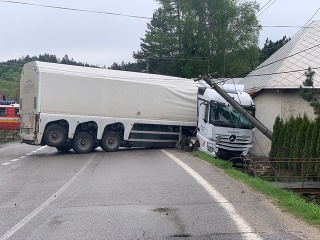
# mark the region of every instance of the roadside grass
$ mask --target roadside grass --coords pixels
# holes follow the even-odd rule
[[[20,140],[20,137],[18,132],[13,130],[0,130],[0,144],[2,144],[8,142],[16,141]]]
[[[224,170],[225,173],[231,177],[249,186],[253,190],[261,193],[275,200],[275,203],[279,206],[284,210],[309,223],[320,227],[320,206],[315,203],[309,203],[305,201],[302,197],[294,193],[280,188],[262,179],[252,177],[232,167],[232,163],[222,160],[217,159],[199,151],[196,151],[191,154],[217,167]]]

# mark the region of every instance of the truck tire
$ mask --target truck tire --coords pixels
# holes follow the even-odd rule
[[[58,147],[64,144],[64,143],[66,139],[66,130],[61,125],[55,124],[53,124],[49,126],[45,129],[44,136],[45,143],[49,146],[54,147]]]
[[[80,154],[87,153],[91,152],[94,146],[94,140],[91,134],[90,134],[86,132],[79,132],[75,137],[73,140],[73,149],[75,152]]]
[[[118,150],[118,147],[119,149],[121,143],[121,139],[118,133],[113,131],[109,131],[104,134],[102,139],[101,142],[101,147],[104,151],[108,152],[112,152]]]

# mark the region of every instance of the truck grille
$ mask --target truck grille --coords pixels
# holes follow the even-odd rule
[[[221,141],[217,141],[217,148],[226,150],[231,151],[237,151],[242,152],[248,145],[252,144],[252,141],[250,141],[250,137],[236,136],[234,135],[216,135],[216,137],[217,139],[221,137]],[[235,136],[235,138],[233,137]]]

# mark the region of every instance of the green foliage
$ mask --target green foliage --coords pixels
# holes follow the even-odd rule
[[[280,130],[280,131],[277,142],[278,142],[278,146],[275,146],[277,150],[276,154],[276,158],[281,158],[285,156],[286,149],[285,148],[284,141],[285,143],[285,138],[288,127],[287,121],[286,123],[284,123],[282,128],[278,130]]]
[[[275,121],[275,123],[273,127],[273,132],[271,148],[269,155],[270,158],[275,158],[277,154],[277,148],[278,148],[280,144],[279,142],[279,138],[280,132],[283,127],[283,123],[280,117],[278,116]]]
[[[43,55],[35,56],[31,57],[28,55],[19,59],[9,60],[5,62],[0,62],[0,92],[4,93],[8,99],[12,99],[18,101],[19,97],[19,85],[21,73],[24,64],[33,61],[39,61],[57,63],[67,64],[72,65],[92,67],[97,67],[97,66],[86,64],[88,63],[77,62],[72,59],[69,59],[68,55],[65,55],[61,60],[54,55],[51,55],[46,53]]]
[[[263,48],[261,50],[261,54],[259,59],[260,63],[261,63],[267,59],[274,53],[278,50],[284,45],[291,40],[291,39],[284,36],[283,38],[275,42],[267,38]]]
[[[308,127],[310,124],[309,120],[306,114],[304,114],[304,116],[301,121],[299,125],[298,123],[298,128],[296,129],[297,133],[295,146],[293,148],[294,153],[293,157],[298,158],[302,158],[303,156],[303,148],[306,141],[306,139]]]
[[[146,62],[150,72],[185,77],[194,77],[214,72],[219,77],[235,76],[251,70],[258,64],[257,60],[259,53],[257,46],[260,28],[255,13],[258,8],[256,1],[241,2],[226,0],[158,0],[161,7],[156,10],[146,32],[145,37],[141,39],[141,50],[133,53],[133,57],[139,62]]]
[[[300,161],[303,159],[305,161],[303,165],[304,176],[309,180],[317,180],[320,176],[320,164],[313,162],[315,158],[319,158],[320,154],[320,118],[318,118],[314,121],[309,120],[305,113],[303,117],[299,116],[295,118],[291,117],[288,121],[284,122],[277,116],[273,129],[273,135],[271,148],[269,158],[274,160],[285,159],[284,163],[279,164],[280,167],[294,174],[296,170],[298,175],[302,168]],[[289,164],[286,160],[295,161]]]
[[[130,62],[126,63],[122,61],[121,64],[119,64],[115,62],[110,66],[110,69],[117,70],[127,71],[136,72],[142,72],[143,69],[145,69],[145,64],[141,63],[132,63]]]
[[[302,125],[303,121],[302,117],[300,115],[293,121],[294,127],[292,133],[292,135],[290,143],[290,148],[291,150],[289,154],[289,157],[294,158],[294,157],[298,157],[299,153],[300,152],[296,150],[300,149],[297,147],[298,137],[299,131]]]
[[[306,158],[310,157],[310,151],[311,153],[310,146],[312,133],[314,129],[315,124],[313,123],[315,122],[310,122],[308,128],[307,127],[306,137],[306,141],[304,143],[303,153],[303,157]]]
[[[6,97],[8,101],[10,99],[18,101],[19,97],[19,82],[16,82],[8,81],[0,79],[0,92],[3,93]],[[2,100],[1,98],[0,100]]]
[[[288,171],[293,173],[297,170],[298,175],[302,168],[301,162],[302,158],[305,162],[303,166],[304,170],[304,176],[310,180],[317,180],[320,176],[320,164],[315,163],[315,158],[319,158],[320,148],[320,118],[318,118],[314,121],[310,121],[305,113],[303,118],[299,116],[295,118],[292,117],[287,121],[283,123],[281,119],[277,116],[273,129],[273,134],[271,150],[269,155],[270,159],[275,160],[285,159],[284,163],[280,163],[282,169],[287,169]],[[286,162],[286,160],[295,161],[290,163]]]
[[[290,153],[291,149],[292,151],[290,144],[291,146],[291,141],[293,137],[293,130],[295,125],[295,121],[293,117],[290,117],[288,121],[286,123],[287,126],[286,129],[284,141],[282,147],[283,148],[282,155],[283,153],[282,157],[289,157]]]
[[[317,153],[317,147],[319,143],[319,138],[318,138],[320,130],[320,120],[318,117],[314,122],[314,126],[313,130],[311,134],[310,149],[309,157],[314,158],[316,158],[318,154]]]
[[[303,81],[303,86],[300,86],[300,90],[299,92],[300,94],[303,98],[304,99],[309,102],[310,106],[313,107],[315,115],[320,116],[320,89],[318,89],[314,88],[313,82],[313,78],[315,74],[315,71],[311,71],[313,70],[309,67],[307,71],[303,74],[306,78],[304,82]]]

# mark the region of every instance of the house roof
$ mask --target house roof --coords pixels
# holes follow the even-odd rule
[[[302,85],[306,78],[304,74],[309,67],[315,72],[313,79],[314,83],[314,87],[320,87],[320,21],[315,21],[310,24],[299,32],[287,43],[260,65],[240,82],[240,84],[244,84],[246,89],[290,89],[298,88]]]

